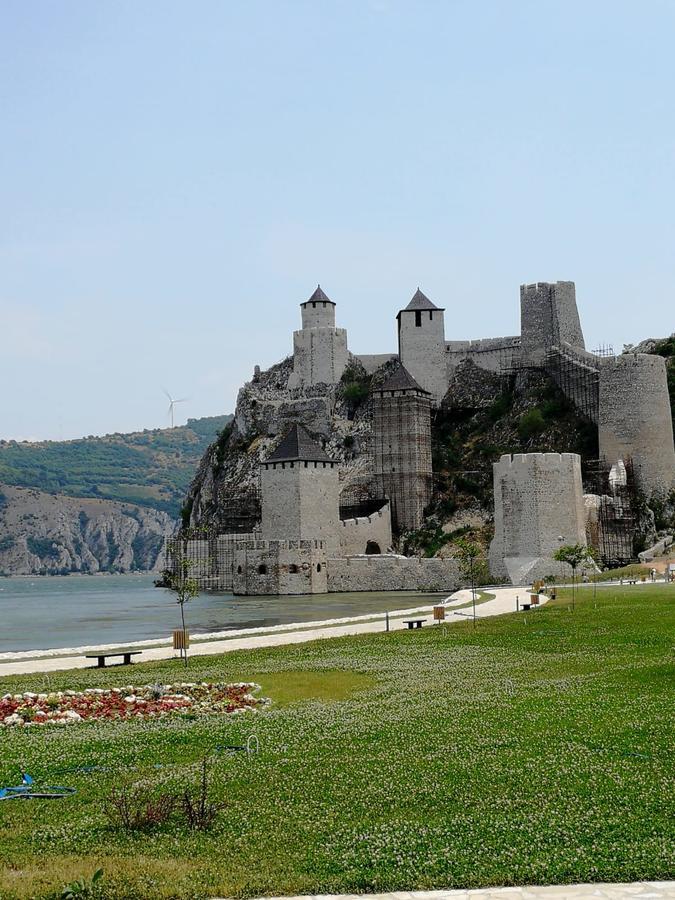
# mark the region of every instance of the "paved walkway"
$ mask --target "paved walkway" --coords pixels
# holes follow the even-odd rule
[[[553,886],[533,886],[461,890],[398,892],[375,894],[343,895],[323,895],[283,898],[274,898],[274,900],[592,900],[663,900],[673,900],[675,896],[675,882],[640,882],[625,884],[584,884]],[[272,898],[259,898],[259,900],[272,900]]]
[[[200,635],[193,638],[190,655],[195,656],[225,653],[237,650],[293,644],[322,639],[383,631],[385,627],[385,615],[381,614],[290,625],[223,632],[213,639],[199,640]],[[86,647],[49,651],[33,651],[0,654],[0,676],[64,670],[91,667],[94,661],[85,657],[84,653],[112,649],[114,645],[102,645],[98,647]],[[495,598],[476,605],[476,618],[483,618],[515,611],[517,597],[519,603],[528,598],[527,588],[495,588],[488,591]],[[471,606],[453,610],[471,601],[471,590],[459,590],[444,601],[446,608],[446,622],[451,623],[473,616]],[[123,645],[144,650],[142,656],[136,658],[136,662],[171,658],[177,655],[167,641],[140,642]],[[432,606],[389,612],[390,630],[405,629],[404,618],[425,618],[431,623]]]

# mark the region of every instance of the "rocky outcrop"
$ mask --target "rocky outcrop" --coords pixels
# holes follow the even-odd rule
[[[290,357],[266,371],[256,371],[253,378],[240,389],[233,422],[209,448],[203,458],[189,492],[183,512],[183,525],[213,527],[225,533],[240,524],[248,531],[254,525],[260,463],[268,455],[279,439],[294,423],[303,424],[331,457],[339,461],[339,477],[342,490],[370,476],[370,459],[371,413],[367,386],[386,373],[386,365],[370,376],[356,358],[352,358],[339,385],[317,384],[300,388],[289,388],[289,379],[293,371],[293,361]],[[245,523],[235,521],[230,514],[236,511],[250,512]]]
[[[0,485],[0,573],[7,575],[27,575],[110,572],[122,573],[159,570],[162,565],[162,550],[165,537],[171,533],[175,524],[169,515],[159,511],[106,500],[81,499],[49,494],[34,490]]]

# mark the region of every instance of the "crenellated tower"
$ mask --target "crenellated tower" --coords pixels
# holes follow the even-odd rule
[[[429,393],[434,404],[439,404],[445,395],[448,387],[448,379],[444,322],[444,309],[438,307],[423,294],[418,288],[408,305],[397,314],[399,358],[402,364],[422,388]]]
[[[425,507],[430,503],[432,491],[431,430],[431,395],[419,385],[402,364],[384,383],[372,391],[374,466],[374,474],[383,495],[390,499],[393,525],[400,532],[419,528],[423,523]]]
[[[294,369],[288,384],[291,388],[307,386],[321,383],[330,384],[338,384],[348,361],[347,334],[345,329],[335,327],[335,303],[329,299],[319,285],[310,298],[301,305],[302,329],[294,332]]]

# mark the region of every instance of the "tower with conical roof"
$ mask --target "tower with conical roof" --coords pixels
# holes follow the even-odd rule
[[[431,394],[432,402],[439,404],[448,389],[448,381],[444,324],[444,309],[438,307],[418,288],[407,306],[397,314],[399,355],[401,362],[421,387]]]
[[[372,391],[374,475],[382,494],[390,500],[393,524],[398,533],[419,528],[423,524],[425,507],[430,503],[432,488],[431,431],[431,394],[418,383],[404,366],[400,365],[383,383]]]
[[[294,425],[285,435],[273,453],[263,462],[261,472],[262,538],[266,540],[321,541],[326,552],[335,555],[339,542],[339,487],[337,462],[328,456],[302,425]]]
[[[290,388],[308,386],[321,383],[335,384],[339,382],[348,361],[347,336],[346,330],[335,327],[335,304],[318,285],[311,297],[301,305],[302,329],[294,332],[294,369],[289,382]]]

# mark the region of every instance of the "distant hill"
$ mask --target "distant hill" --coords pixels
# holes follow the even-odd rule
[[[0,483],[79,498],[108,499],[155,509],[177,518],[189,485],[205,451],[231,419],[231,415],[189,419],[185,426],[123,434],[117,433],[100,437],[90,437],[68,441],[22,442],[0,441]]]

